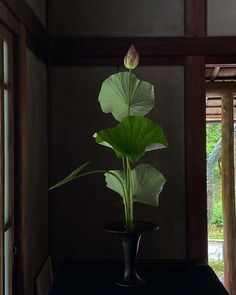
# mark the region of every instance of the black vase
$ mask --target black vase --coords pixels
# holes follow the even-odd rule
[[[138,274],[136,265],[140,239],[142,234],[147,231],[153,230],[157,230],[159,227],[155,224],[144,222],[134,222],[132,230],[126,230],[126,226],[121,223],[117,222],[113,222],[105,225],[104,228],[107,232],[115,233],[121,236],[122,244],[123,248],[124,262],[124,272],[122,278],[116,282],[117,285],[127,287],[133,287],[142,285],[146,283]]]

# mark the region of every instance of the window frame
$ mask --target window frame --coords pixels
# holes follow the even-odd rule
[[[13,63],[14,54],[13,53],[13,35],[4,26],[0,24],[0,57],[1,61],[0,90],[0,213],[1,211],[0,218],[0,295],[5,295],[5,277],[4,273],[5,267],[4,248],[5,238],[5,234],[10,229],[10,247],[9,251],[10,255],[9,260],[10,274],[9,294],[12,294],[13,269],[14,259],[14,86]],[[4,218],[6,213],[4,209],[4,181],[5,177],[4,164],[5,166],[4,159],[4,91],[8,92],[8,129],[8,136],[9,174],[9,180],[8,184],[9,188],[9,205],[8,220],[5,222]],[[3,40],[8,44],[8,78],[6,84],[3,78]]]

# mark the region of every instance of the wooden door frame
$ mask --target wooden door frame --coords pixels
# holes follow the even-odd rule
[[[0,200],[1,206],[1,224],[0,245],[1,261],[0,290],[0,294],[4,294],[4,271],[5,267],[4,250],[4,235],[9,229],[11,234],[10,238],[11,242],[10,249],[11,255],[9,263],[11,271],[11,282],[12,280],[13,273],[14,255],[13,251],[14,247],[14,79],[13,72],[14,56],[13,51],[14,47],[14,39],[12,33],[0,24],[0,32],[2,37],[1,41],[7,42],[8,50],[8,80],[6,83],[3,79],[3,74],[2,77],[2,81],[0,86],[1,90],[0,92],[1,98],[1,120],[0,124],[1,134],[1,168],[0,166],[1,174],[1,196]],[[4,152],[5,140],[4,129],[5,131],[4,122],[4,118],[5,114],[4,107],[4,93],[5,89],[8,93],[8,101],[7,99],[9,113],[8,114],[8,122],[9,126],[8,133],[8,148],[9,164],[9,172],[8,176],[9,180],[9,206],[8,208],[9,220],[5,221],[4,213],[6,213],[4,209],[5,194],[4,189],[5,169],[5,159]],[[12,292],[12,283],[10,286],[10,292]],[[1,55],[3,53],[3,49],[1,49]],[[3,58],[3,54],[1,57],[1,60]]]

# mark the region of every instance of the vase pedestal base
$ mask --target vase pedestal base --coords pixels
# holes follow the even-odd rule
[[[133,278],[123,279],[120,280],[115,283],[116,285],[124,287],[135,287],[144,285],[146,282],[146,281],[142,279],[137,275],[137,276]]]
[[[127,230],[123,224],[118,222],[114,222],[105,225],[104,228],[106,231],[117,234],[121,237],[124,259],[124,272],[123,276],[120,280],[116,282],[116,285],[124,287],[135,287],[140,286],[145,284],[145,282],[137,273],[136,263],[139,244],[142,233],[151,230],[157,230],[158,226],[155,224],[144,222],[134,222],[132,230]]]

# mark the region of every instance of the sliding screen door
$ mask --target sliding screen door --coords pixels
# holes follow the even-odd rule
[[[14,116],[13,103],[13,44],[12,35],[5,28],[0,25],[0,295],[12,295],[12,285],[13,263],[13,243],[14,239],[13,232],[13,216],[14,172],[14,168],[13,166],[14,162],[13,153],[14,149],[13,134],[13,120]]]

